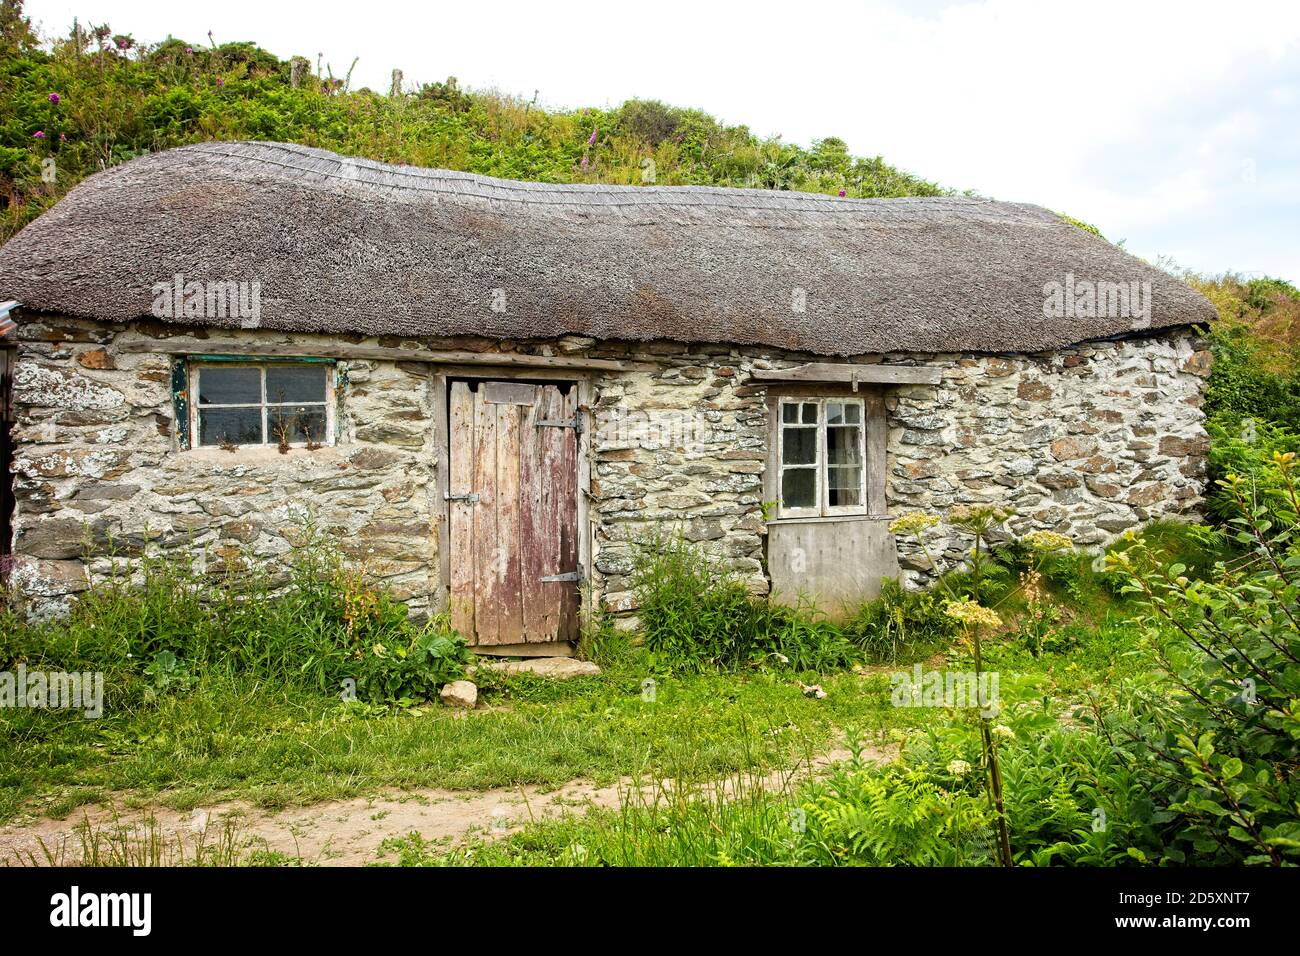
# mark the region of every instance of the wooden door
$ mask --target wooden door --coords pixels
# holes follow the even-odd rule
[[[577,640],[579,581],[577,537],[577,416],[576,387],[488,381],[476,383],[452,382],[449,399],[449,441],[450,605],[454,626],[474,645],[505,645]]]

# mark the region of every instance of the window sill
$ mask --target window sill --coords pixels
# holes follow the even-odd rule
[[[221,464],[259,464],[304,459],[332,462],[344,461],[344,457],[334,444],[310,450],[302,447],[291,447],[287,452],[281,453],[277,446],[242,446],[230,451],[219,447],[207,446],[180,451],[179,456],[188,460]]]
[[[891,521],[891,517],[887,515],[859,514],[844,514],[840,515],[783,517],[769,519],[767,525],[780,524],[817,523],[859,521]]]

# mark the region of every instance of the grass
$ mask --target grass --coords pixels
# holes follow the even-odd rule
[[[287,680],[285,667],[305,640],[292,623],[299,604],[312,613],[310,647],[318,658],[337,657],[334,648],[408,639],[412,626],[358,582],[327,561],[316,576],[317,603],[292,595],[283,609],[270,597],[241,616],[231,595],[207,592],[199,612],[175,590],[226,586],[167,571],[140,592],[111,587],[49,633],[10,627],[4,663],[83,668],[108,655],[106,713],[95,721],[67,711],[0,710],[0,824],[27,815],[62,817],[92,802],[184,810],[236,799],[273,809],[390,790],[480,790],[528,785],[557,786],[581,777],[605,785],[624,778],[666,776],[695,783],[789,768],[854,739],[888,743],[902,731],[941,724],[951,715],[929,708],[894,708],[890,702],[890,674],[924,657],[928,667],[970,668],[966,648],[911,631],[856,651],[860,657],[896,656],[896,661],[845,669],[845,649],[856,642],[823,624],[805,629],[789,612],[767,614],[744,598],[723,594],[762,622],[762,642],[739,654],[709,645],[729,667],[663,667],[685,655],[693,607],[659,582],[673,641],[637,646],[609,627],[591,629],[583,647],[605,667],[601,675],[557,682],[529,675],[476,674],[485,707],[467,714],[389,693],[366,702],[341,700],[329,690],[336,675]],[[1133,610],[1081,562],[1050,585],[1069,609],[1060,653],[1033,655],[1015,636],[1016,595],[1006,599],[1007,634],[985,643],[986,667],[1000,671],[1004,686],[1018,685],[1063,706],[1085,703],[1091,691],[1149,673],[1155,661],[1138,646]],[[914,597],[895,595],[886,603],[917,626],[934,624],[936,609]],[[774,650],[824,664],[812,670],[776,664]],[[176,657],[165,682],[155,673],[160,648]],[[688,591],[698,603],[715,600],[697,579]],[[805,695],[800,684],[824,687],[824,700]],[[853,626],[867,634],[872,615],[863,614]],[[113,637],[104,638],[104,615],[111,615]]]
[[[695,779],[721,778],[738,771],[785,768],[841,743],[845,727],[886,740],[892,731],[942,718],[930,709],[894,709],[889,700],[891,665],[821,674],[766,672],[655,677],[654,702],[644,701],[645,659],[635,653],[601,675],[560,683],[523,675],[484,684],[486,709],[463,715],[437,706],[387,710],[340,702],[308,689],[277,687],[253,677],[204,675],[187,691],[162,695],[151,706],[113,712],[96,721],[59,712],[16,710],[0,713],[0,823],[24,812],[62,817],[84,804],[115,798],[134,805],[160,804],[182,810],[235,798],[273,809],[394,788],[484,789],[529,784],[558,785],[579,777],[605,784],[629,775],[664,773]],[[991,642],[988,665],[1035,682],[1042,694],[1081,703],[1090,688],[1149,670],[1151,659],[1132,650],[1133,630],[1118,618],[1105,623],[1068,654],[1033,657],[1019,647]],[[799,682],[821,684],[828,696],[818,701],[800,691]],[[955,649],[951,660],[960,666],[964,654]]]

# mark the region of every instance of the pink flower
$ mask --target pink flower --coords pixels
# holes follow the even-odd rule
[[[846,196],[846,190],[842,189],[838,192],[838,196],[842,198]]]
[[[597,137],[598,129],[594,127],[592,132],[588,140],[588,146],[594,146],[596,142]]]
[[[54,92],[51,92],[48,98],[50,103],[57,105],[60,101],[60,97],[58,93]]]
[[[59,138],[61,142],[67,141],[66,140],[66,134],[64,133],[60,133]]]
[[[224,79],[219,77],[217,80],[217,86],[218,88],[222,88],[224,84]]]
[[[580,167],[583,172],[586,172],[588,168],[588,158],[584,155],[581,160]],[[42,135],[38,133],[37,136]]]
[[[45,134],[42,130],[39,130],[34,133],[34,138],[39,139],[43,139]]]

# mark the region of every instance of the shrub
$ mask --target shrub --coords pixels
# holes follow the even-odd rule
[[[786,666],[796,670],[825,670],[848,665],[856,656],[854,648],[841,630],[804,602],[791,609],[751,594],[745,584],[733,574],[714,568],[703,551],[676,535],[654,535],[638,544],[632,585],[640,607],[639,618],[652,666],[664,671],[695,672],[710,669],[733,670],[753,665]]]
[[[1145,697],[1126,720],[1113,719],[1103,724],[1133,767],[1147,779],[1161,821],[1167,823],[1160,859],[1172,863],[1277,864],[1300,861],[1300,823],[1295,812],[1300,796],[1300,543],[1296,537],[1298,504],[1294,453],[1275,453],[1269,479],[1278,494],[1255,498],[1246,480],[1232,474],[1222,482],[1235,511],[1228,523],[1247,558],[1232,565],[1220,563],[1209,581],[1191,580],[1182,564],[1164,565],[1140,540],[1110,560],[1131,575],[1130,589],[1144,596],[1155,619],[1150,631],[1175,692],[1172,697]]]
[[[845,631],[850,641],[873,663],[891,663],[919,659],[949,644],[956,635],[958,630],[954,621],[944,613],[944,600],[932,591],[908,591],[895,579],[884,579],[879,597],[863,604],[855,615],[846,622]]]
[[[123,566],[85,593],[64,619],[28,624],[10,613],[0,631],[0,669],[12,669],[19,662],[49,670],[105,671],[110,694],[119,706],[135,703],[154,693],[185,691],[199,674],[221,671],[334,694],[354,686],[364,698],[379,702],[433,696],[439,684],[459,676],[468,655],[463,640],[452,632],[445,617],[418,624],[409,619],[407,607],[345,562],[308,528],[287,578],[276,578],[266,566],[235,570],[208,570],[201,558],[144,556],[130,570]]]

